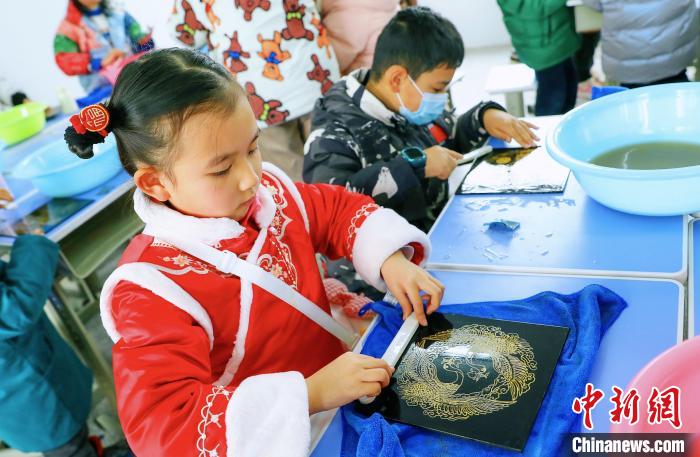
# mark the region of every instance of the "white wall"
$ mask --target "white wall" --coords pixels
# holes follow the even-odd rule
[[[84,94],[76,78],[65,76],[56,66],[53,56],[53,39],[57,26],[64,16],[68,0],[4,0],[4,9],[0,15],[0,78],[4,78],[14,90],[22,90],[32,98],[52,105],[57,103],[57,88],[64,87],[77,97]],[[438,10],[453,21],[464,38],[467,48],[508,45],[509,41],[496,0],[420,0],[419,3]],[[171,0],[121,0],[126,9],[139,21],[144,28],[152,27],[155,41],[160,48],[175,45],[166,28],[167,20],[173,4]]]
[[[463,38],[467,49],[500,46],[506,46],[510,44],[510,38],[504,25],[501,12],[495,0],[419,0],[418,4],[427,6],[438,11],[453,22]]]

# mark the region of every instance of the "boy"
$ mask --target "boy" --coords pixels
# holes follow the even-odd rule
[[[533,1],[529,0],[498,0],[498,4],[503,14],[503,19],[520,61],[534,70],[538,84],[535,106],[535,115],[540,116],[564,114],[575,107],[578,83],[578,74],[574,57],[580,46],[581,38],[576,34],[573,8],[566,6],[566,0]]]
[[[495,102],[482,102],[458,118],[446,108],[448,87],[465,54],[462,39],[452,23],[426,7],[413,7],[399,12],[379,35],[371,70],[357,70],[337,83],[316,103],[312,117],[312,132],[305,146],[304,175],[305,182],[321,182],[343,185],[352,190],[370,195],[381,205],[394,209],[411,223],[424,230],[429,229],[448,198],[447,180],[462,152],[467,152],[482,143],[490,135],[509,140],[513,138],[524,146],[531,146],[537,138],[529,129],[532,125],[516,119]]]

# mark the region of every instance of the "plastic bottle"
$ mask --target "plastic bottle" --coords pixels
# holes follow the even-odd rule
[[[65,114],[70,114],[74,113],[78,110],[78,106],[75,100],[67,90],[62,86],[58,91],[58,97],[61,108],[61,111]]]

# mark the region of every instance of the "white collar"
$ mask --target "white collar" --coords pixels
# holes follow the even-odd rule
[[[164,204],[153,201],[137,188],[134,194],[134,210],[146,226],[143,233],[157,238],[159,234],[163,235],[172,234],[192,240],[202,242],[210,246],[217,246],[220,241],[240,237],[246,230],[236,221],[227,217],[215,218],[202,218],[186,215],[170,208]],[[276,206],[269,191],[264,185],[260,185],[256,195],[259,205],[257,210],[253,216],[261,230],[266,229],[272,221],[276,210]]]
[[[401,116],[389,109],[370,91],[366,87],[361,81],[366,81],[368,77],[369,69],[356,69],[343,78],[346,83],[346,93],[352,99],[354,99],[356,92],[361,89],[363,90],[360,101],[360,109],[368,115],[378,120],[387,125],[391,126],[395,124],[396,118]]]

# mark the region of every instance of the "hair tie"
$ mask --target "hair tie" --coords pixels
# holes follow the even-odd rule
[[[103,138],[107,136],[109,132],[107,129],[109,125],[110,117],[109,112],[103,104],[94,104],[83,108],[79,113],[70,117],[70,123],[78,134],[83,135],[89,132],[99,133]]]

